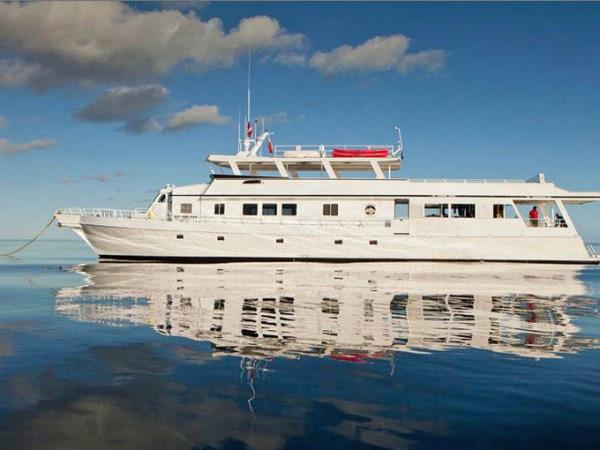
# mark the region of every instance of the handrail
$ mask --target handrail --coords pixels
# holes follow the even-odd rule
[[[132,210],[116,209],[94,208],[62,208],[57,210],[56,214],[87,216],[99,217],[120,218],[131,218],[134,216],[146,215],[147,210],[142,208],[137,208]]]
[[[590,256],[595,259],[600,259],[600,256],[593,245],[591,244],[586,244],[586,247]]]
[[[264,216],[239,218],[220,216],[222,217],[205,217],[178,215],[172,215],[170,214],[166,217],[158,217],[148,216],[146,210],[141,209],[129,210],[125,210],[94,208],[64,208],[58,210],[56,214],[75,215],[92,217],[113,218],[123,218],[127,219],[136,218],[144,218],[148,220],[176,221],[181,222],[227,223],[246,224],[305,225],[309,224],[314,225],[333,225],[342,226],[353,225],[357,226],[378,225],[391,226],[391,219],[335,219],[331,218],[323,219],[305,219],[294,216],[287,216],[283,217],[277,216],[268,218]]]
[[[406,179],[410,182],[421,183],[527,183],[527,181],[520,179]]]
[[[351,149],[356,150],[363,150],[384,149],[389,151],[391,156],[395,156],[395,149],[394,145],[386,144],[372,145],[374,144],[355,144],[357,145],[343,144],[334,145],[330,144],[305,144],[291,145],[285,144],[281,145],[277,145],[273,146],[273,156],[276,157],[281,156],[281,153],[289,151],[296,151],[300,152],[309,151],[317,151],[321,157],[332,157],[334,149],[342,149],[347,150]]]

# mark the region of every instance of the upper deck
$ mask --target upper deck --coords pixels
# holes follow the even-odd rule
[[[252,141],[247,144],[248,150],[241,150],[235,155],[209,155],[206,161],[220,168],[227,168],[235,175],[249,174],[256,175],[263,173],[277,173],[280,177],[289,178],[296,178],[300,172],[320,173],[325,178],[338,178],[345,172],[371,172],[377,179],[391,178],[391,172],[400,169],[402,157],[402,146],[386,145],[285,145],[271,146],[269,154],[265,156],[260,153],[262,143],[259,137],[256,142]],[[262,140],[268,138],[268,132],[267,135]]]

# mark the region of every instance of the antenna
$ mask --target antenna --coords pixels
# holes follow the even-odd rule
[[[247,118],[248,122],[251,122],[251,47],[249,43],[248,48],[248,72],[247,95]]]
[[[398,134],[398,143],[397,148],[395,152],[392,153],[395,155],[399,153],[400,153],[400,158],[404,160],[403,146],[403,142],[402,135],[400,127],[396,126],[395,127],[395,128]]]

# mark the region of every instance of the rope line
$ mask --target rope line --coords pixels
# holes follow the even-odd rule
[[[52,224],[56,219],[54,215],[53,215],[51,219],[41,231],[37,234],[30,240],[23,245],[7,253],[0,254],[0,257],[6,257],[11,256],[23,250],[33,243],[35,241],[44,234],[44,233]]]

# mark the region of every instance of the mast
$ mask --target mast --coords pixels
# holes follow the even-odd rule
[[[247,92],[247,118],[248,122],[251,122],[251,67],[251,48],[249,44],[248,49],[248,69]]]

